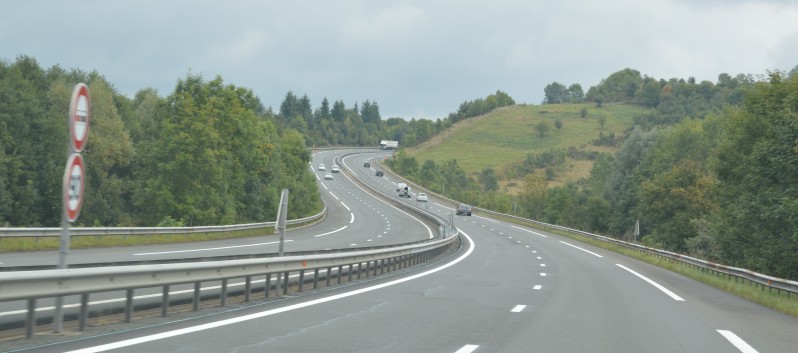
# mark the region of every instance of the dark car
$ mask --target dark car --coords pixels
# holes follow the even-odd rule
[[[460,215],[462,214],[470,216],[472,215],[472,207],[468,205],[464,204],[460,203],[462,204],[459,204],[456,211],[456,215]]]
[[[384,176],[384,175],[383,171],[379,170],[377,170],[375,174],[376,176],[380,177]]]
[[[364,162],[363,167],[370,167],[370,163],[368,162]]]

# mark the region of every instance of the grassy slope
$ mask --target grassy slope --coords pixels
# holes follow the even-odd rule
[[[414,148],[407,148],[408,155],[416,157],[420,164],[429,159],[439,162],[456,159],[459,165],[468,173],[476,173],[487,167],[491,167],[498,171],[525,158],[527,154],[535,154],[557,149],[567,150],[571,146],[584,150],[609,152],[613,149],[591,146],[590,141],[597,139],[601,130],[598,121],[599,114],[605,116],[606,121],[603,131],[605,135],[614,132],[617,136],[632,125],[634,115],[646,112],[645,108],[627,105],[610,105],[598,108],[591,104],[558,104],[556,105],[519,105],[503,108],[482,116],[459,122],[442,134]],[[558,178],[550,185],[556,185],[569,181],[574,181],[587,176],[592,164],[586,161],[577,161],[569,159],[562,170],[557,170]],[[534,126],[542,121],[550,123],[549,132],[543,137],[539,136]],[[554,123],[559,118],[564,125],[559,131],[555,128]],[[586,118],[579,117],[581,108],[586,108],[588,113]]]

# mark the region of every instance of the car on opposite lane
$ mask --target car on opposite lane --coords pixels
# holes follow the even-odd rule
[[[462,204],[459,204],[456,211],[456,215],[462,215],[460,214],[471,216],[472,214],[472,207],[468,205],[464,204],[460,203]]]

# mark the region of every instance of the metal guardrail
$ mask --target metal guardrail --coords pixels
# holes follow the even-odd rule
[[[746,269],[719,264],[685,255],[649,247],[583,231],[537,221],[516,216],[497,212],[483,208],[473,207],[475,212],[504,218],[558,230],[613,244],[619,246],[680,262],[705,270],[710,271],[756,283],[764,287],[786,292],[792,294],[798,294],[798,282],[766,275]],[[422,190],[457,206],[457,201],[430,191],[414,183],[406,182],[417,189]]]
[[[232,225],[185,227],[74,227],[70,228],[71,236],[127,235],[179,234],[189,234],[236,231],[241,230],[275,227],[276,222],[264,222],[260,223],[255,223]],[[0,228],[0,239],[4,238],[21,237],[57,237],[61,235],[62,228],[46,227],[48,228]],[[303,218],[286,221],[288,225],[298,225],[319,220],[325,216],[327,211],[326,203],[323,208],[318,214]]]
[[[411,243],[350,251],[335,250],[316,254],[250,258],[229,260],[191,259],[196,262],[182,262],[155,264],[142,264],[127,266],[101,266],[97,267],[5,272],[0,280],[0,302],[27,300],[26,337],[31,338],[34,334],[36,306],[37,299],[80,295],[80,309],[77,315],[79,330],[84,330],[88,317],[90,294],[113,291],[125,291],[125,321],[130,322],[134,311],[133,294],[136,289],[159,287],[163,288],[161,299],[161,316],[167,316],[170,301],[169,286],[194,283],[193,304],[194,311],[199,309],[201,282],[222,281],[219,297],[223,307],[228,296],[228,283],[230,279],[241,278],[245,280],[244,295],[247,302],[252,291],[252,276],[266,276],[265,294],[267,298],[273,289],[277,294],[288,293],[288,288],[293,285],[301,293],[304,284],[310,283],[316,289],[320,278],[326,278],[328,287],[334,274],[339,284],[345,274],[350,282],[353,276],[369,276],[404,268],[426,261],[444,252],[458,238],[456,228],[451,236],[445,233],[433,239]],[[444,229],[440,219],[422,210],[395,201],[396,205],[421,215]],[[285,277],[283,285],[272,285],[272,275]],[[297,274],[298,279],[291,284],[289,273]],[[318,215],[293,222],[306,222]],[[306,271],[312,271],[312,277],[306,278]],[[221,228],[217,227],[185,227],[190,228]],[[326,270],[322,277],[319,270]],[[326,206],[321,214],[326,214]]]

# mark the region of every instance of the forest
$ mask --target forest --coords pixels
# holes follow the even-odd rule
[[[720,74],[716,83],[689,79],[656,80],[631,69],[625,69],[608,76],[581,98],[564,84],[547,85],[545,104],[563,104],[584,101],[596,104],[632,104],[651,107],[647,112],[634,117],[634,126],[624,133],[617,153],[593,155],[595,162],[588,178],[560,186],[549,186],[545,174],[533,172],[570,152],[561,151],[530,157],[515,169],[527,171],[520,194],[513,196],[498,189],[499,172],[487,167],[476,175],[467,175],[454,159],[443,163],[428,160],[420,162],[400,151],[389,162],[394,169],[434,191],[477,206],[555,224],[633,241],[634,226],[639,220],[643,244],[790,279],[798,279],[798,181],[798,71],[797,67],[789,72],[772,71],[760,76]]]
[[[347,103],[323,97],[315,109],[309,97],[287,92],[277,112],[265,106],[250,89],[188,73],[166,97],[147,87],[130,97],[121,94],[98,72],[40,66],[34,57],[20,56],[12,62],[0,61],[0,200],[0,222],[7,227],[59,226],[61,219],[61,192],[67,146],[66,118],[71,90],[78,81],[90,85],[92,124],[84,156],[87,167],[86,196],[77,226],[196,226],[270,221],[275,218],[280,189],[291,188],[290,219],[320,211],[322,204],[308,164],[312,146],[376,146],[380,139],[399,140],[404,147],[419,144],[456,123],[516,102],[501,90],[482,98],[463,102],[456,111],[439,120],[382,118],[377,101]],[[589,177],[565,185],[549,186],[546,175],[534,172],[574,151],[557,151],[527,158],[514,172],[526,174],[519,195],[505,193],[498,187],[499,172],[488,167],[470,176],[453,160],[445,162],[418,161],[399,150],[388,163],[394,170],[434,191],[480,207],[633,241],[634,224],[639,221],[644,244],[781,277],[798,280],[798,140],[798,67],[789,72],[772,71],[760,76],[720,74],[716,82],[681,79],[655,79],[630,68],[613,73],[583,94],[581,85],[552,83],[544,88],[544,104],[631,104],[650,108],[634,118],[634,127],[610,140],[619,147],[616,153],[590,154],[595,163]]]
[[[486,97],[464,102],[457,111],[440,120],[391,118],[382,120],[377,102],[367,100],[350,106],[339,100],[331,103],[325,96],[315,110],[307,94],[300,97],[289,91],[276,112],[262,104],[259,98],[249,89],[226,83],[218,76],[211,80],[191,73],[178,80],[173,91],[163,97],[154,89],[142,88],[132,98],[121,94],[100,73],[55,67],[42,68],[32,56],[18,56],[14,62],[0,61],[0,162],[0,224],[6,227],[51,227],[60,225],[62,210],[61,194],[67,148],[67,113],[71,91],[79,81],[90,87],[92,117],[87,147],[83,154],[86,161],[86,194],[77,226],[191,226],[250,223],[275,220],[281,188],[291,189],[289,218],[298,218],[318,212],[322,206],[313,175],[307,167],[312,147],[341,146],[377,146],[381,139],[401,140],[403,144],[418,144],[462,119],[483,114],[500,106],[516,104],[507,94],[499,91]]]

